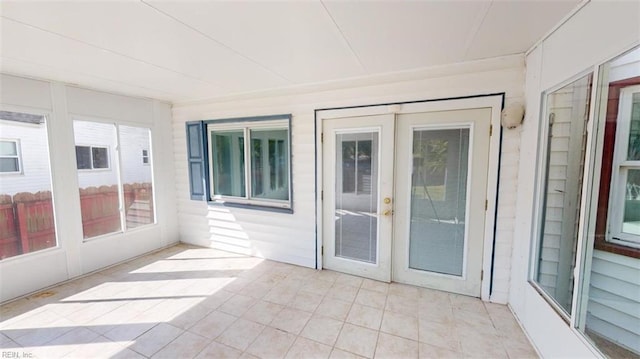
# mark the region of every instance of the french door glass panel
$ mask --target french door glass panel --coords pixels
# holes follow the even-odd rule
[[[469,150],[469,128],[459,128],[457,129],[414,129],[413,134],[413,158],[411,184],[410,205],[411,216],[410,225],[409,268],[459,276],[463,274],[463,267],[466,224],[466,196]]]
[[[489,149],[490,140],[489,129],[492,119],[493,109],[481,108],[399,114],[397,118],[397,135],[394,208],[393,277],[394,281],[479,297],[481,292],[485,229]]]
[[[367,132],[365,133],[336,133],[336,154],[335,181],[336,185],[335,198],[335,256],[372,263],[377,263],[378,226],[377,215],[378,209],[377,192],[372,190],[372,182],[377,178],[378,132]]]

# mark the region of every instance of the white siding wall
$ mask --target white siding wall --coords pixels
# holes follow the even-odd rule
[[[314,268],[316,251],[315,162],[314,109],[455,97],[502,92],[506,92],[506,105],[522,100],[524,72],[521,56],[513,56],[464,64],[458,64],[399,76],[370,80],[364,79],[292,90],[279,94],[174,105],[174,149],[177,175],[176,180],[181,240],[190,243],[242,252]],[[280,114],[293,114],[292,125],[293,215],[253,210],[218,207],[189,199],[185,129],[185,121]],[[492,300],[505,303],[508,293],[514,205],[513,196],[517,183],[517,162],[519,147],[519,130],[505,130],[503,134],[503,148],[497,228],[494,290]]]
[[[640,260],[633,258],[596,250],[593,257],[588,309],[587,318],[587,327],[592,331],[640,354]]]
[[[110,94],[69,86],[59,83],[33,80],[9,75],[0,74],[0,106],[3,110],[47,115],[48,122],[47,131],[53,194],[58,247],[10,258],[0,261],[0,302],[4,301],[148,252],[178,242],[174,177],[173,152],[171,147],[162,144],[171,143],[171,105],[157,101]],[[156,217],[158,223],[127,232],[108,235],[98,240],[83,242],[83,238],[79,200],[79,181],[76,168],[73,120],[78,118],[88,119],[100,118],[123,124],[149,127],[152,131],[152,151],[155,161],[153,167]]]
[[[151,183],[151,163],[152,159],[151,146],[148,130],[142,127],[119,126],[121,155],[121,167],[123,183]],[[143,164],[142,154],[142,150],[146,150],[149,157],[149,164]]]
[[[532,234],[535,230],[534,215],[537,180],[535,164],[540,150],[539,134],[541,93],[614,56],[640,42],[640,33],[638,29],[638,15],[640,11],[640,2],[599,2],[588,2],[581,9],[527,55],[526,93],[527,113],[522,129],[521,146],[519,161],[517,198],[512,269],[509,302],[513,310],[543,357],[590,357],[596,354],[580,335],[558,316],[552,308],[529,284]]]
[[[21,173],[4,173],[0,174],[0,194],[6,194],[13,195],[19,192],[26,192],[51,191],[51,177],[48,156],[43,156],[42,153],[48,153],[47,144],[47,131],[46,124],[31,124],[21,123],[14,121],[0,121],[0,139],[13,140],[18,140],[19,144],[20,164],[22,169]]]

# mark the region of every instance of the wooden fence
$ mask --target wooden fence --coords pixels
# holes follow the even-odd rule
[[[35,193],[19,193],[13,196],[5,195],[0,195],[0,259],[6,258],[55,246],[56,242],[54,218],[50,191],[43,191]],[[91,187],[80,190],[80,200],[84,238],[88,238],[103,234],[115,232],[121,230],[121,223],[119,207],[119,197],[117,186],[111,186]],[[131,209],[136,202],[144,203],[150,212],[148,224],[152,222],[153,215],[152,190],[150,183],[124,184],[125,215],[129,217],[135,211]]]

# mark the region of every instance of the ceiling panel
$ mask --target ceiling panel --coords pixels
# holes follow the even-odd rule
[[[99,84],[98,89],[102,91],[111,92],[127,95],[147,97],[166,101],[183,100],[187,100],[191,97],[185,97],[185,94],[159,91],[154,89],[132,85],[128,83],[101,78],[91,75],[41,64],[32,63],[22,60],[15,60],[11,58],[0,57],[2,72],[36,78],[40,78],[85,86],[85,87],[96,88],[96,84]]]
[[[90,75],[95,78],[118,82],[142,88],[147,88],[162,92],[182,94],[186,97],[207,93],[218,93],[222,90],[210,84],[197,80],[135,60],[118,55],[22,24],[6,19],[1,22],[2,39],[0,56],[15,61],[23,61],[28,64],[43,65],[49,68],[79,74]],[[88,86],[100,88],[101,83],[81,83]],[[2,72],[14,73],[3,64]],[[65,82],[76,82],[73,78]]]
[[[176,101],[182,101],[272,90],[290,86],[314,84],[356,77],[415,70],[440,65],[523,52],[529,48],[581,2],[577,0],[538,1],[530,0],[506,1],[472,0],[450,1],[346,1],[330,0],[236,1],[121,0],[115,1],[1,1],[0,71],[73,83],[93,88]]]
[[[156,10],[138,1],[130,1],[66,2],[11,2],[3,4],[2,16],[30,24],[36,24],[39,28],[92,45],[103,48],[133,59],[140,60],[194,79],[202,80],[224,89],[229,92],[241,92],[287,85],[286,81],[275,74],[239,55]]]
[[[400,2],[386,1],[382,2],[324,1],[326,7],[366,68],[370,72],[386,72],[412,69],[460,61],[464,54],[468,40],[475,30],[476,25],[480,20],[487,3],[478,1],[422,2]]]
[[[252,59],[295,83],[315,82],[364,75],[364,70],[320,2],[316,1],[278,2],[229,1],[219,2],[184,2],[153,0],[145,0],[145,2],[226,45],[230,48]]]
[[[482,24],[469,48],[465,60],[478,59],[510,54],[522,53],[526,51],[538,40],[548,32],[582,1],[578,0],[560,0],[558,1],[493,1]]]

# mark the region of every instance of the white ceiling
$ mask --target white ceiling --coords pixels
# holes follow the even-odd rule
[[[104,90],[177,102],[260,91],[410,70],[525,52],[579,4],[581,0],[443,1],[293,1],[213,1],[144,0],[104,1],[0,1],[0,72],[68,82]]]

